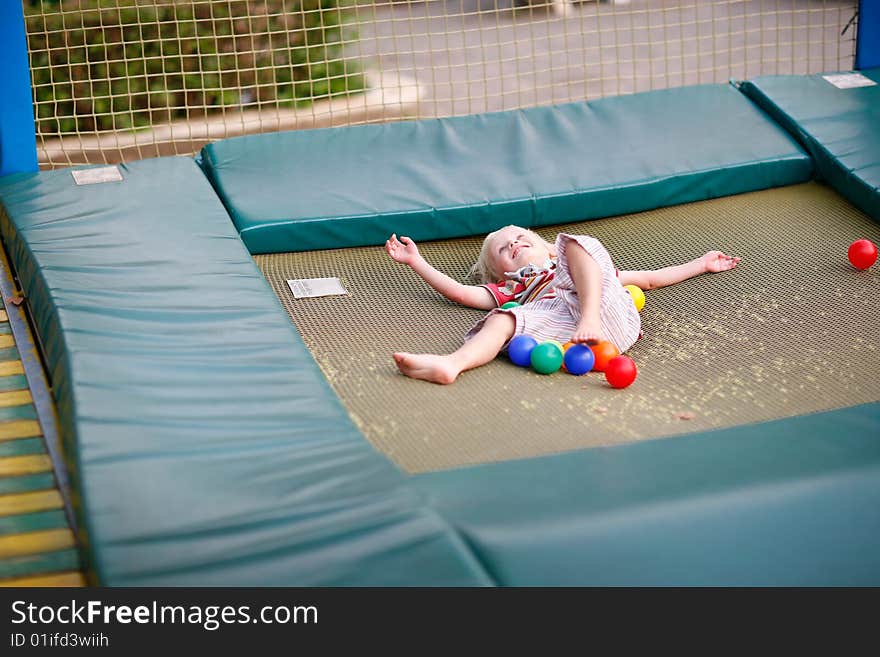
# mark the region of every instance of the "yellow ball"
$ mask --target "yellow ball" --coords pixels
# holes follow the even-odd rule
[[[632,284],[624,286],[631,296],[636,308],[640,313],[645,303],[645,296],[643,291],[637,286]]]
[[[552,344],[559,349],[559,353],[564,355],[565,351],[565,349],[563,345],[559,342],[555,340],[548,340],[545,342]]]

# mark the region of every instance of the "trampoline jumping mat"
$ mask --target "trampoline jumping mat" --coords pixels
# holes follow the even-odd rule
[[[880,243],[880,226],[821,183],[810,183],[634,214],[537,230],[550,242],[561,231],[594,235],[604,242],[619,269],[653,269],[684,262],[715,248],[743,258],[738,267],[728,272],[702,275],[670,287],[648,291],[642,315],[643,336],[628,353],[640,368],[637,381],[625,390],[612,389],[600,373],[543,375],[513,365],[503,354],[486,366],[463,373],[453,385],[444,386],[408,379],[399,373],[391,356],[394,351],[445,353],[453,351],[482,311],[459,307],[438,295],[407,267],[391,261],[382,246],[255,256],[330,384],[365,437],[403,469],[412,473],[658,438],[840,408],[880,400],[880,311],[880,266],[857,272],[846,259],[847,246],[862,236]],[[462,281],[479,252],[481,237],[421,243],[419,248],[429,263]],[[337,276],[348,291],[347,295],[295,299],[286,280]],[[406,235],[405,224],[396,233]]]

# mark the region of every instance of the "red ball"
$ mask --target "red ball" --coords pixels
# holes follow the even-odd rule
[[[867,269],[872,266],[877,259],[878,255],[878,249],[870,240],[864,239],[859,239],[852,243],[848,250],[848,259],[855,268],[861,270]]]
[[[605,375],[606,379],[611,386],[615,388],[624,388],[632,384],[636,378],[638,373],[637,368],[633,360],[627,356],[622,355],[612,358],[607,364],[605,370]]]

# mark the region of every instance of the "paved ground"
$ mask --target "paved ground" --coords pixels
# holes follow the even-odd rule
[[[791,0],[720,1],[698,0],[633,0],[627,5],[590,2],[566,5],[564,13],[550,5],[510,9],[511,0],[436,0],[427,2],[402,2],[358,9],[360,39],[351,53],[387,74],[414,77],[424,90],[418,111],[421,116],[445,116],[586,99],[666,87],[749,78],[764,74],[809,73],[852,68],[854,56],[855,27],[844,30],[855,12],[855,1]]]

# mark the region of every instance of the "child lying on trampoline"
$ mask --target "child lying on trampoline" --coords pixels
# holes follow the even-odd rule
[[[726,271],[736,266],[740,259],[715,250],[681,265],[646,271],[617,271],[606,248],[594,237],[560,233],[552,245],[531,230],[511,225],[489,234],[483,242],[479,258],[471,272],[480,285],[462,284],[437,270],[422,257],[415,242],[409,238],[392,235],[384,247],[394,261],[408,265],[435,290],[450,300],[469,307],[491,311],[466,334],[464,344],[453,353],[441,355],[398,352],[393,355],[400,371],[406,376],[443,384],[453,383],[461,372],[489,363],[503,350],[514,335],[526,334],[541,342],[547,340],[592,344],[608,339],[624,354],[640,336],[640,316],[625,286],[631,284],[646,290],[667,286],[704,273]],[[508,308],[500,308],[511,300],[521,305]]]

